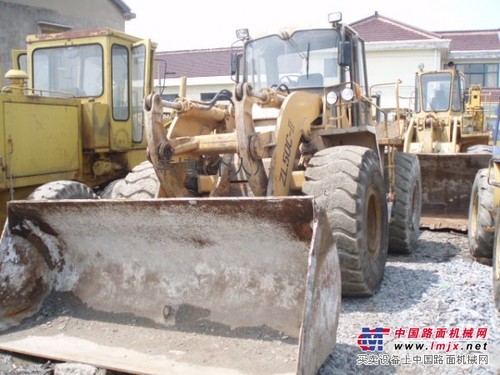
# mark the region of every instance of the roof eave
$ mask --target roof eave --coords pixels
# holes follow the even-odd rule
[[[377,11],[374,16],[373,15],[356,22],[350,23],[350,26],[355,28],[356,26],[371,20],[379,19],[379,20],[391,23],[400,27],[421,35],[432,39],[435,38],[441,38],[441,36],[435,33],[401,22],[379,14]]]
[[[481,60],[488,59],[493,59],[497,60],[500,59],[500,50],[475,50],[459,51],[450,51],[449,58],[462,60],[463,59],[472,59],[476,60],[481,59]]]
[[[124,1],[120,0],[112,0],[113,3],[118,7],[122,14],[122,15],[126,21],[131,20],[136,18],[136,14],[131,11],[131,9]]]
[[[447,39],[424,39],[420,40],[391,41],[373,42],[365,42],[365,47],[366,51],[385,51],[410,50],[426,50],[430,49],[449,50],[450,46],[451,40]]]

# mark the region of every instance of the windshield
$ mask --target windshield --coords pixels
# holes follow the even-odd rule
[[[337,31],[330,29],[322,30],[307,30],[294,32],[289,38],[284,39],[277,35],[273,35],[252,41],[247,44],[245,52],[245,64],[246,80],[257,90],[275,85],[286,84],[290,89],[297,88],[321,88],[340,83],[340,71],[337,61],[337,50],[339,39]]]
[[[434,73],[424,74],[421,76],[422,94],[422,103],[424,111],[433,111],[437,112],[442,111],[448,111],[450,103],[451,87],[452,76],[451,73],[444,72],[442,73]]]
[[[96,97],[102,95],[103,85],[103,52],[101,46],[96,44],[92,45],[70,46],[63,47],[38,49],[33,52],[33,68],[34,88],[41,90],[48,90],[48,92],[42,92],[42,95],[55,97],[69,95],[77,97]]]

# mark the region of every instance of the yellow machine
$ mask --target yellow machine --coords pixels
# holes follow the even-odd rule
[[[233,91],[221,90],[211,101],[201,102],[181,96],[172,103],[153,93],[144,100],[145,135],[149,162],[142,163],[109,191],[112,199],[54,200],[45,196],[46,186],[33,193],[32,200],[9,202],[8,221],[0,243],[0,316],[5,327],[27,321],[0,338],[0,348],[63,360],[81,360],[79,345],[85,345],[85,361],[107,368],[137,373],[315,374],[335,344],[341,296],[369,296],[376,292],[382,281],[388,251],[412,252],[419,232],[421,200],[421,178],[417,156],[395,151],[403,147],[403,139],[388,122],[377,124],[372,121],[373,104],[368,94],[363,40],[335,14],[330,17],[332,28],[295,31],[253,39],[242,29],[238,34],[243,43],[243,52],[234,53],[231,66],[235,83]],[[66,313],[73,319],[88,317],[94,320],[89,330],[78,329],[79,324],[67,324],[64,335],[45,335],[33,314],[52,301],[51,295],[78,309]],[[112,339],[126,328],[127,344]],[[106,329],[117,333],[108,337],[98,334]],[[108,327],[118,320],[125,326]],[[120,356],[125,344],[127,361]],[[148,327],[146,345],[141,338]]]
[[[448,228],[467,230],[467,213],[470,197],[470,189],[477,170],[486,167],[491,154],[489,147],[490,136],[484,119],[480,87],[472,85],[469,89],[468,99],[465,103],[463,75],[451,64],[448,70],[430,71],[419,70],[416,75],[415,96],[415,109],[406,129],[403,152],[417,153],[421,167],[423,192],[422,226],[433,229]]]
[[[103,187],[110,181],[123,176],[136,165],[145,159],[144,152],[146,145],[142,120],[142,101],[145,94],[152,90],[152,78],[151,67],[155,45],[150,42],[108,29],[27,36],[27,51],[14,51],[14,69],[7,72],[6,77],[10,82],[0,94],[0,206],[5,207],[7,200],[26,198],[36,187],[51,181],[62,180],[79,181],[92,188]],[[4,223],[5,213],[4,207],[0,212]]]

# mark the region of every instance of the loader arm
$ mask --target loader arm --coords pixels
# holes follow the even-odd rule
[[[268,182],[262,159],[253,157],[250,147],[250,137],[254,135],[255,131],[252,113],[252,109],[254,101],[250,95],[250,88],[247,84],[243,84],[242,87],[238,87],[234,88],[242,93],[242,97],[238,101],[238,95],[233,95],[237,98],[235,106],[235,122],[238,145],[238,154],[248,180],[248,184],[255,196],[265,196]]]
[[[167,135],[167,131],[164,126],[163,121],[163,115],[161,102],[161,98],[158,94],[154,94],[147,97],[144,102],[145,131],[148,147],[148,158],[153,165],[161,185],[159,195],[165,197],[185,197],[190,195],[170,162],[171,158],[170,149],[161,147]]]
[[[295,166],[295,161],[301,138],[302,137],[306,140],[310,139],[311,124],[315,119],[321,115],[322,101],[320,96],[306,92],[297,91],[290,94],[285,100],[282,106],[277,121],[276,129],[277,135],[277,142],[271,162],[269,174],[270,177],[267,194],[271,196],[284,196],[289,195],[292,178],[292,173]]]
[[[174,102],[162,101],[158,95],[149,95],[144,106],[149,156],[161,184],[163,193],[159,196],[174,197],[189,196],[190,192],[185,188],[188,176],[184,173],[182,163],[189,160],[194,161],[207,157],[218,158],[221,165],[217,176],[198,174],[197,194],[207,193],[207,186],[214,186],[209,190],[211,196],[227,195],[227,189],[228,179],[226,167],[234,162],[238,163],[248,185],[254,196],[287,196],[293,183],[293,172],[297,165],[298,150],[301,139],[309,141],[311,130],[311,123],[321,115],[322,101],[319,95],[303,92],[285,93],[277,89],[264,89],[258,92],[253,91],[249,84],[236,85],[231,101],[232,105],[202,103],[185,98],[178,99]],[[256,131],[252,111],[256,104],[262,107],[281,109],[273,131]],[[167,130],[163,122],[164,107],[174,110],[174,118]],[[271,158],[270,172],[266,171],[263,158]]]
[[[407,153],[410,152],[410,148],[413,137],[415,131],[416,121],[415,123],[415,118],[411,118],[410,121],[409,125],[406,130],[404,136],[404,141],[403,152]]]

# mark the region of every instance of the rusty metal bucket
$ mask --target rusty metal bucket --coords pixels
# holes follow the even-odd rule
[[[275,198],[162,199],[141,201],[107,200],[14,201],[8,205],[8,220],[0,244],[0,322],[6,330],[0,338],[0,349],[65,361],[78,361],[114,370],[134,373],[311,374],[317,371],[334,346],[340,306],[340,274],[337,253],[326,217],[315,205],[311,197]]]
[[[421,218],[421,227],[435,229],[452,229],[466,231],[467,227],[468,213],[472,186],[477,170],[487,167],[492,154],[471,154],[462,153],[458,154],[417,154],[421,168],[423,200]]]

